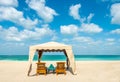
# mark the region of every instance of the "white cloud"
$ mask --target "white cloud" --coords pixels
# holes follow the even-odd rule
[[[18,24],[19,25],[23,26],[24,27],[29,29],[34,27],[38,22],[38,20],[37,19],[33,21],[30,19],[29,18],[25,19],[23,16],[23,12],[19,11],[18,12],[15,8],[11,7],[0,7],[0,21],[4,20],[8,20]]]
[[[114,42],[116,40],[112,38],[107,38],[106,41],[109,42]]]
[[[74,36],[73,41],[82,42],[86,42],[84,43],[88,42],[86,43],[91,42],[94,40],[92,38],[88,37],[75,37]]]
[[[54,41],[58,39],[58,37],[54,35],[51,40]]]
[[[79,10],[81,7],[81,5],[79,4],[75,5],[74,6],[72,5],[69,10],[70,10],[69,13],[71,17],[72,15],[74,19],[80,20]]]
[[[112,21],[111,19],[112,24],[120,24],[120,3],[116,3],[112,5],[111,7],[111,11]]]
[[[77,34],[78,30],[78,27],[75,25],[71,25],[73,24],[67,26],[63,25],[65,26],[60,26],[60,30],[62,34]]]
[[[88,17],[87,16],[87,21],[89,24],[91,20],[94,15],[93,13],[90,13]]]
[[[1,28],[0,33],[0,37],[3,39],[7,40],[11,40],[20,41],[19,33],[17,28],[15,27],[11,27],[8,29]]]
[[[77,43],[77,47],[79,42],[80,45],[78,46],[83,45],[86,47],[90,46],[91,44],[91,46],[95,45],[99,45],[103,42],[100,40],[96,40],[96,42],[93,38],[84,36],[76,36],[78,37],[74,37],[72,40],[73,43]]]
[[[29,7],[36,11],[38,14],[40,18],[41,18],[46,22],[51,22],[53,20],[54,16],[59,15],[55,12],[56,11],[51,8],[45,5],[45,0],[27,0],[26,2],[28,3]]]
[[[17,7],[18,5],[18,1],[16,0],[0,0],[0,6],[8,6]]]
[[[105,44],[108,46],[109,45],[114,45],[116,43],[114,42],[109,42]]]
[[[29,18],[25,19],[26,18],[22,18],[18,20],[20,21],[16,23],[18,23],[27,29],[30,29],[35,27],[38,23],[38,19],[35,19],[34,21]]]
[[[93,23],[84,24],[84,22],[81,26],[80,30],[81,32],[92,33],[98,33],[102,31],[103,29],[97,25]]]
[[[69,9],[69,15],[73,17],[74,19],[78,20],[82,23],[86,21],[89,23],[94,15],[93,13],[90,13],[88,17],[81,17],[79,13],[79,9],[81,8],[81,4],[75,4],[77,5],[72,5]]]
[[[2,30],[2,26],[0,24],[0,32]]]
[[[7,41],[23,41],[28,39],[35,40],[40,40],[44,35],[44,37],[47,36],[52,36],[54,33],[55,32],[47,27],[39,28],[33,28],[35,29],[31,31],[26,29],[25,29],[21,31],[20,31],[15,27],[11,27],[7,29],[2,28],[2,26],[0,26],[0,38]]]
[[[11,7],[0,7],[0,20],[5,20],[3,19],[8,20],[14,20],[14,21],[19,19],[17,18],[23,18],[22,15],[23,17],[23,13],[19,11],[18,12],[15,8]]]
[[[81,8],[81,5],[80,4],[77,4],[77,5],[73,5],[70,7],[70,9],[69,9],[70,11],[69,11],[70,16],[72,16],[74,19],[79,20],[81,22],[81,26],[76,26],[76,27],[81,27],[81,28],[79,28],[79,30],[80,32],[86,32],[86,33],[99,33],[99,32],[102,32],[103,29],[98,25],[93,23],[90,23],[92,18],[93,18],[94,14],[92,13],[90,13],[88,17],[83,17],[81,18],[79,14],[79,10]],[[70,33],[73,34],[67,28],[63,30],[68,30],[68,32],[67,31],[63,31],[64,33],[69,33],[70,34]],[[86,24],[85,22],[87,22]],[[71,30],[72,30],[72,27]],[[69,26],[69,25],[68,25]],[[74,25],[75,26],[75,25]],[[70,27],[69,27],[70,28]],[[78,30],[78,29],[77,30]],[[77,32],[78,32],[78,31]]]
[[[109,2],[107,1],[112,2],[119,2],[120,0],[101,0],[104,2]]]
[[[114,30],[113,30],[109,33],[116,34],[120,34],[120,29],[116,29]]]
[[[115,39],[113,38],[107,38],[106,41],[105,45],[111,45],[115,44]]]
[[[70,42],[70,39],[66,38],[62,39],[63,42]]]

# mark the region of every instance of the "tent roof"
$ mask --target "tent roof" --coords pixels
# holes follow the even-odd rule
[[[49,42],[45,43],[36,45],[30,46],[30,49],[70,49],[73,48],[69,45],[66,45],[61,43],[55,42]]]

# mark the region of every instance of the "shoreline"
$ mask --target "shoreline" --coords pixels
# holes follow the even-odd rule
[[[77,62],[116,62],[120,61],[120,60],[74,60]],[[28,60],[0,60],[0,62],[3,61],[7,61],[5,62],[10,61],[13,62],[11,61],[16,62],[28,62]],[[67,61],[65,60],[41,60],[43,61],[48,62],[52,62],[59,61],[57,62],[62,61]],[[37,62],[37,60],[33,60],[33,62]]]
[[[75,59],[75,61],[120,61],[120,55],[74,55]],[[29,59],[28,55],[0,55],[0,62],[1,60],[5,61],[3,60],[8,61],[28,61],[28,57]],[[52,55],[54,56],[48,55],[43,55],[42,61],[65,61],[66,59],[67,58],[63,56],[65,55]],[[37,61],[37,59],[38,59],[36,55],[35,55],[34,59],[32,60]]]

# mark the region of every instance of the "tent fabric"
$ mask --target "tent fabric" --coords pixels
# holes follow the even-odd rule
[[[37,45],[30,46],[29,51],[29,60],[30,66],[31,66],[35,53],[37,50],[44,51],[66,51],[66,52],[65,56],[66,54],[69,60],[70,66],[70,67],[72,70],[73,74],[76,74],[76,66],[73,53],[72,50],[72,46],[59,43],[55,42],[47,42],[49,43],[45,43]],[[30,72],[30,68],[28,74],[29,75],[31,71]],[[31,68],[31,70],[32,70],[32,69]]]

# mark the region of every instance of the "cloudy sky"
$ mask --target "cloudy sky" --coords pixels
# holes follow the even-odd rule
[[[120,55],[120,0],[0,0],[0,55],[26,55],[28,54],[29,46],[32,45],[43,43],[51,41],[54,41],[67,44],[74,46],[73,47],[74,54],[85,55]]]

